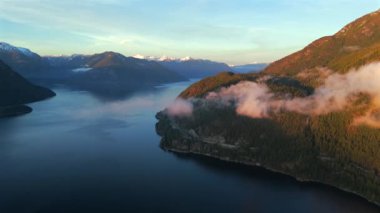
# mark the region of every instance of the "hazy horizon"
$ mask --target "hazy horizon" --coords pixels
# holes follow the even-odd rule
[[[302,48],[309,43],[320,37],[333,34],[348,23],[365,14],[374,11],[380,7],[380,3],[368,0],[358,2],[353,0],[323,1],[300,0],[294,1],[281,0],[277,1],[272,0],[268,1],[257,0],[248,2],[240,0],[232,2],[228,1],[199,0],[183,3],[171,0],[160,1],[118,0],[49,1],[45,0],[0,0],[0,29],[0,40],[16,46],[24,47],[42,55],[92,54],[107,51],[118,52],[128,56],[140,55],[157,57],[166,56],[180,58],[188,56],[195,58],[209,59],[235,65],[259,62],[272,62]]]

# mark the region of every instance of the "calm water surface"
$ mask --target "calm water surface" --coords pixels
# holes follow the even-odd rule
[[[57,97],[46,101],[33,104],[34,112],[23,117],[0,119],[0,213],[24,212],[29,213],[67,213],[102,212],[106,213],[131,212],[257,212],[322,212],[326,213],[379,212],[379,208],[358,197],[321,185],[299,183],[289,177],[268,172],[262,169],[248,167],[201,157],[173,154],[159,149],[159,138],[155,132],[155,114],[175,98],[178,93],[190,83],[184,82],[161,87],[158,91],[141,93],[118,101],[107,101],[99,99],[86,92],[71,91],[61,88],[56,89]]]

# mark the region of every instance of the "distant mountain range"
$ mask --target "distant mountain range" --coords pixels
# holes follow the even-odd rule
[[[38,101],[51,97],[55,95],[55,93],[48,89],[35,85],[31,83],[25,79],[19,74],[15,72],[7,65],[0,60],[0,117],[21,114],[26,113],[31,111],[31,108],[22,105],[28,103]]]
[[[202,78],[215,75],[223,71],[232,71],[232,69],[226,64],[217,62],[209,61],[211,60],[193,59],[189,58],[188,60],[170,60],[160,61],[159,63],[165,67],[178,73],[189,78]]]
[[[60,69],[65,69],[70,70],[71,74],[64,82],[66,84],[76,88],[92,91],[102,95],[111,96],[119,96],[140,89],[150,88],[155,85],[166,83],[188,80],[186,78],[162,66],[158,62],[132,58],[134,57],[126,57],[121,54],[113,52],[105,52],[103,53],[88,56],[78,55],[70,57],[63,57],[59,58],[55,57],[50,57],[46,58],[51,66]]]
[[[134,90],[151,87],[160,84],[186,80],[190,78],[202,78],[215,75],[224,71],[235,71],[240,72],[257,71],[263,68],[262,64],[255,65],[231,67],[224,63],[201,59],[194,59],[190,57],[181,58],[161,57],[146,57],[139,55],[132,57],[127,57],[119,53],[111,52],[107,52],[91,55],[84,55],[76,54],[69,56],[41,56],[34,52],[26,48],[14,46],[4,42],[0,42],[0,58],[14,70],[32,82],[48,84],[55,83],[63,84],[76,89],[86,90],[104,95],[118,95],[130,92]]]
[[[63,84],[75,89],[87,90],[98,94],[107,96],[114,95],[118,96],[124,94],[140,89],[144,89],[151,88],[156,85],[160,84],[187,80],[188,79],[173,71],[166,68],[157,62],[129,57],[113,52],[107,52],[91,55],[53,56],[42,57],[35,53],[25,48],[16,47],[1,41],[0,46],[0,60],[2,60],[17,72],[33,82],[40,83],[56,83]]]
[[[169,57],[165,56],[160,57],[148,56],[136,55],[133,57],[152,61],[156,61],[165,67],[178,73],[188,78],[202,78],[212,76],[224,71],[234,71],[227,64],[219,62],[215,62],[210,60],[200,59],[194,59],[190,57],[178,58]]]
[[[239,73],[257,73],[262,71],[269,65],[266,63],[253,63],[255,64],[251,64],[241,65],[231,66],[231,68],[234,72]]]
[[[143,56],[139,55],[131,57],[127,57],[119,53],[111,52],[106,52],[90,55],[75,54],[70,56],[41,56],[34,52],[26,48],[14,46],[4,42],[0,42],[0,58],[14,70],[29,80],[35,83],[48,85],[55,84],[63,84],[75,89],[85,90],[99,94],[108,96],[113,95],[117,96],[141,89],[151,88],[156,85],[173,82],[182,81],[192,78],[202,78],[215,75],[221,72],[258,72],[264,68],[267,64],[254,64],[231,67],[224,63],[201,59],[194,59],[190,57],[180,58]]]
[[[222,72],[235,72],[240,73],[259,72],[265,69],[268,64],[264,63],[260,63],[234,66],[232,65],[228,65],[225,63],[202,59],[195,59],[191,57],[177,58],[165,56],[160,57],[137,55],[133,56],[133,57],[141,59],[149,60],[158,62],[167,68],[172,70],[186,77],[191,78],[202,78],[216,75]]]

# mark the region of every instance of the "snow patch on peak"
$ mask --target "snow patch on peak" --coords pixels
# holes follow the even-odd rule
[[[15,47],[9,44],[4,42],[0,42],[0,48],[1,50],[5,50],[9,51],[15,49]]]
[[[192,57],[189,56],[179,59],[181,61],[189,61],[194,60]]]
[[[131,56],[134,58],[144,60],[154,61],[158,61],[160,59],[154,56],[146,56],[139,54],[135,54],[137,55]]]
[[[137,55],[131,56],[138,59],[142,59],[146,60],[162,62],[184,62],[194,60],[193,58],[188,56],[183,58],[179,58],[171,57],[164,55],[160,57],[152,56],[146,56],[139,54],[135,54]]]
[[[158,61],[176,62],[184,62],[194,60],[193,58],[188,56],[183,58],[179,58],[164,56],[162,56]]]
[[[0,50],[8,52],[17,52],[29,57],[33,57],[37,55],[36,54],[29,50],[30,49],[20,47],[16,47],[5,42],[0,42]]]
[[[30,56],[31,57],[35,55],[35,54],[28,49],[19,47],[16,48],[25,55]]]
[[[169,57],[164,55],[164,56],[161,57],[157,60],[160,61],[174,61],[178,59],[171,57]]]
[[[135,54],[137,55],[132,56],[133,58],[140,59],[146,59],[146,57],[145,56],[140,54]]]

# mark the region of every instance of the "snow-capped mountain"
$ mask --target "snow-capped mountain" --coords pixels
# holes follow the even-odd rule
[[[218,74],[220,72],[230,71],[239,73],[258,72],[262,71],[269,64],[265,63],[254,63],[243,65],[228,65],[224,63],[203,59],[195,59],[189,56],[181,58],[178,58],[166,56],[157,57],[155,56],[146,56],[138,54],[133,56],[135,58],[156,61],[168,68],[173,70],[180,74],[185,76],[189,78],[201,78]]]
[[[181,62],[185,61],[196,60],[188,56],[183,58],[178,58],[166,56],[165,55],[160,57],[152,56],[146,56],[138,54],[133,56],[131,56],[138,59],[142,59],[154,61],[160,61],[158,62],[167,61],[172,61]]]
[[[91,55],[83,55],[77,54],[69,56],[50,56],[42,57],[25,48],[16,47],[6,43],[1,43],[0,54],[0,60],[2,60],[16,71],[29,80],[47,85],[58,84],[63,84],[71,88],[85,90],[95,93],[95,94],[109,97],[114,96],[122,96],[137,90],[142,89],[153,88],[158,85],[162,84],[187,80],[188,79],[172,70],[168,69],[156,61],[152,60],[139,59],[132,57],[127,57],[119,53],[109,51]]]
[[[0,52],[5,52],[9,53],[10,52],[14,54],[18,54],[22,55],[26,57],[39,57],[38,54],[35,53],[26,48],[20,47],[16,47],[9,44],[5,42],[0,42]]]
[[[159,61],[160,59],[159,57],[151,56],[146,56],[138,54],[131,57],[133,57],[133,58],[146,60],[153,61]]]
[[[172,70],[186,77],[191,78],[201,78],[210,76],[218,74],[219,72],[232,71],[232,70],[227,64],[219,62],[215,62],[210,60],[200,59],[195,59],[188,56],[183,58],[179,58],[164,56],[159,57],[151,56],[135,55],[134,58],[149,60],[158,62],[167,68]]]
[[[38,75],[40,73],[48,66],[43,59],[37,54],[28,49],[14,46],[10,44],[4,42],[0,42],[0,59],[10,66],[12,69],[26,77]]]
[[[203,59],[195,59],[191,57],[177,58],[165,56],[160,57],[137,55],[131,57],[127,57],[119,53],[113,52],[106,52],[90,55],[86,55],[76,54],[68,56],[48,56],[42,57],[28,49],[14,46],[4,42],[0,42],[0,60],[2,60],[12,68],[19,73],[30,80],[37,82],[41,81],[48,82],[52,82],[65,84],[88,90],[110,91],[114,92],[128,90],[138,87],[185,80],[189,78],[203,78],[227,71],[233,71],[227,64]]]

